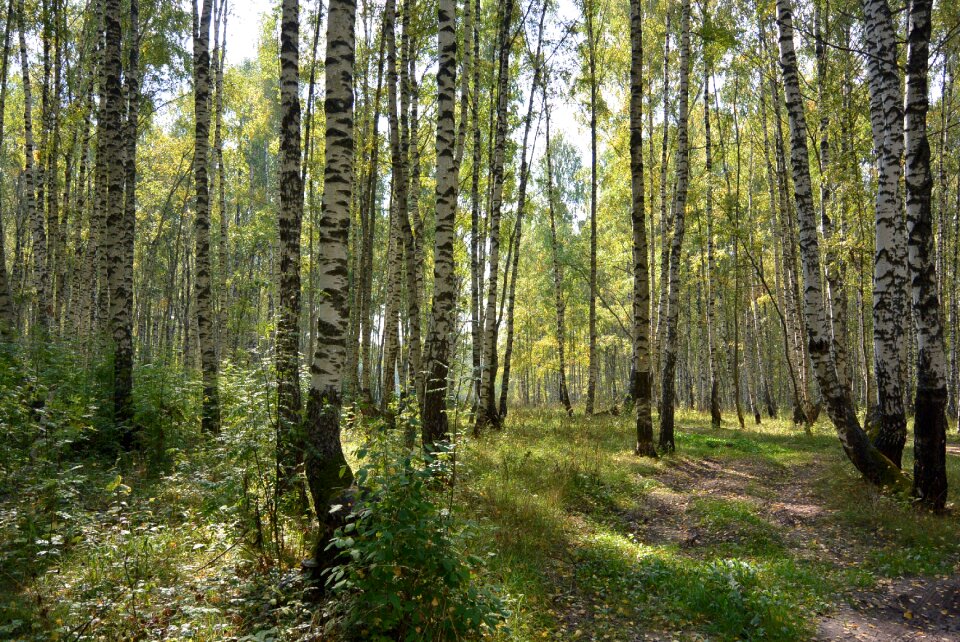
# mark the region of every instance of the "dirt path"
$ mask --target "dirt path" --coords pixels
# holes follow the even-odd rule
[[[653,544],[675,543],[693,556],[699,547],[717,543],[717,537],[736,538],[736,533],[709,533],[700,528],[691,506],[696,499],[711,498],[741,502],[752,507],[758,516],[780,527],[785,544],[795,556],[849,566],[858,561],[866,551],[865,545],[847,536],[830,517],[832,511],[817,493],[816,479],[826,473],[823,464],[811,463],[786,467],[745,459],[723,460],[707,458],[699,460],[679,460],[656,479],[663,485],[644,496],[636,508],[623,515],[629,526],[643,541]],[[826,615],[817,623],[816,640],[906,641],[911,640],[960,640],[960,577],[927,578],[917,577],[882,581],[876,590],[860,592],[848,597],[849,602],[839,602],[835,611]]]

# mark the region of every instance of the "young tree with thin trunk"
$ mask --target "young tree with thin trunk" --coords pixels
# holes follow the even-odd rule
[[[914,493],[924,505],[935,510],[943,510],[947,498],[946,443],[947,361],[940,314],[935,262],[931,195],[933,182],[930,167],[930,148],[926,128],[928,105],[928,65],[931,25],[932,0],[911,0],[908,4],[907,58],[904,121],[906,161],[905,170],[908,247],[914,325],[917,342],[917,381],[914,432]]]
[[[498,323],[496,306],[498,293],[500,230],[500,221],[503,202],[504,164],[509,96],[509,59],[511,44],[511,27],[513,22],[514,0],[506,0],[502,8],[498,39],[499,55],[498,59],[496,125],[491,176],[492,186],[489,231],[490,244],[487,293],[479,406],[473,432],[478,434],[487,426],[500,427],[500,418],[495,402],[495,383],[497,371]]]
[[[300,249],[303,206],[303,186],[301,168],[301,134],[299,84],[299,0],[284,0],[282,6],[280,42],[280,98],[281,106],[280,149],[280,208],[278,220],[280,251],[279,313],[276,341],[276,362],[278,382],[278,405],[276,435],[278,489],[285,490],[294,474],[297,460],[295,451],[302,410],[299,373],[299,350],[301,302]]]
[[[683,0],[681,7],[681,29],[679,81],[679,106],[676,162],[676,183],[672,211],[673,235],[670,246],[669,265],[665,280],[668,293],[664,308],[661,312],[661,324],[664,328],[663,362],[660,406],[660,426],[659,449],[669,452],[675,451],[674,430],[674,412],[679,310],[680,268],[689,177],[688,116],[690,56],[690,0]]]
[[[792,8],[789,0],[777,0],[777,16],[780,58],[790,130],[794,196],[800,230],[800,239],[804,292],[804,318],[809,339],[809,351],[818,383],[829,415],[836,428],[843,449],[856,468],[871,482],[877,485],[902,487],[906,482],[899,469],[872,444],[860,426],[849,392],[841,386],[830,350],[831,340],[822,297],[820,255],[810,176],[806,125],[794,44]]]
[[[590,264],[589,287],[588,352],[588,375],[586,409],[586,414],[590,416],[594,411],[598,373],[597,346],[597,314],[596,310],[597,290],[597,209],[598,187],[597,130],[598,89],[597,68],[597,37],[595,19],[595,0],[586,0],[583,2],[586,24],[590,102],[590,134],[591,154],[590,195]]]
[[[6,266],[5,238],[4,234],[3,217],[4,212],[3,208],[4,202],[0,193],[0,339],[8,339],[16,328],[16,315],[13,305]],[[2,60],[0,60],[0,141],[3,141],[7,87],[8,64],[10,52],[11,32],[13,26],[15,9],[14,0],[9,0],[5,17],[5,23],[2,50]]]
[[[710,405],[711,423],[714,428],[719,428],[722,421],[720,406],[720,384],[716,364],[715,348],[714,313],[716,293],[715,275],[716,271],[714,252],[713,223],[713,171],[711,143],[710,110],[710,66],[708,58],[707,41],[703,39],[704,71],[703,104],[705,147],[705,217],[707,221],[707,276],[705,284],[706,292],[706,321],[708,361],[710,382]],[[708,7],[705,1],[703,8],[705,20],[707,15]]]
[[[326,91],[324,105],[326,119],[324,189],[321,204],[322,216],[318,233],[318,314],[317,347],[312,359],[304,448],[307,480],[321,527],[315,551],[315,558],[321,570],[333,563],[336,553],[326,550],[339,515],[331,515],[331,508],[339,494],[352,483],[352,474],[343,453],[340,437],[341,388],[346,354],[345,343],[349,320],[348,250],[354,164],[354,100],[353,89],[356,7],[355,0],[329,0],[326,37],[327,51],[324,71]]]
[[[558,397],[568,416],[572,416],[573,412],[567,385],[566,366],[566,330],[565,315],[566,305],[563,292],[563,266],[560,258],[556,217],[550,122],[550,102],[544,81],[544,105],[546,125],[546,144],[545,155],[547,208],[550,221],[551,254],[553,273],[554,294],[556,317],[556,338],[558,358]]]
[[[29,56],[26,42],[26,20],[23,0],[19,0],[18,9],[20,55],[22,75],[22,85],[24,108],[24,171],[23,200],[27,218],[31,226],[33,246],[33,276],[36,293],[36,304],[35,315],[36,321],[42,331],[47,331],[50,325],[48,301],[49,283],[49,274],[47,258],[47,243],[42,204],[38,203],[36,198],[37,170],[34,160],[35,146],[33,132],[33,104],[29,65]]]
[[[196,321],[202,373],[202,429],[208,433],[217,434],[220,430],[220,416],[218,382],[218,366],[215,340],[213,303],[211,285],[210,229],[210,208],[208,162],[210,123],[210,64],[209,41],[213,0],[194,0],[194,36],[193,40],[195,135],[195,148],[193,168],[196,194],[195,207],[195,259],[196,263],[195,286]],[[197,1],[202,1],[202,9],[198,12]]]
[[[643,21],[640,0],[630,0],[631,63],[630,74],[630,140],[633,252],[633,364],[633,385],[630,393],[634,401],[636,417],[636,438],[635,453],[640,456],[657,456],[653,441],[651,401],[650,335],[650,286],[644,206],[643,145],[642,132],[643,112],[643,48],[642,29]]]
[[[504,284],[509,276],[509,287],[506,293],[507,300],[506,319],[506,341],[499,407],[501,419],[505,418],[507,413],[507,400],[510,383],[511,364],[514,341],[514,320],[516,285],[518,274],[521,236],[527,199],[527,188],[529,173],[528,141],[533,122],[535,100],[542,77],[542,50],[544,26],[547,7],[547,1],[543,0],[539,22],[536,49],[532,59],[533,75],[523,133],[516,215],[512,242],[514,247],[512,261],[507,267]]]

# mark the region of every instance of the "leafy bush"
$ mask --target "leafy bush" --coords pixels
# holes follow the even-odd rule
[[[434,488],[442,471],[442,462],[419,457],[413,451],[401,450],[399,455],[391,455],[384,439],[357,453],[362,463],[355,475],[359,490],[356,503],[344,526],[338,529],[330,546],[340,550],[342,563],[328,571],[327,584],[337,598],[335,625],[347,636],[368,640],[442,640],[475,639],[496,628],[507,615],[503,601],[491,587],[479,583],[475,577],[483,561],[467,551],[465,545],[465,525],[456,524],[449,511],[439,506]]]

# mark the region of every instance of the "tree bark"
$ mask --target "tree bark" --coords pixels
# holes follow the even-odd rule
[[[446,399],[452,340],[456,310],[456,289],[454,252],[457,196],[458,190],[458,164],[455,155],[455,99],[457,46],[456,37],[456,0],[440,0],[438,7],[438,40],[439,62],[437,75],[438,105],[436,144],[436,223],[434,257],[434,278],[433,297],[426,349],[426,364],[427,376],[422,407],[423,426],[422,439],[425,448],[430,449],[432,445],[449,439],[449,426],[446,410]],[[464,127],[466,113],[461,113],[461,131]]]
[[[483,345],[483,354],[479,405],[474,430],[477,435],[487,426],[500,427],[500,418],[495,402],[495,383],[497,371],[498,323],[496,306],[498,291],[499,265],[500,223],[503,200],[504,164],[509,96],[509,58],[512,41],[510,37],[514,8],[514,0],[506,0],[503,6],[498,38],[499,55],[498,59],[496,125],[491,176],[492,188],[489,230],[490,248],[489,254],[487,296]]]
[[[902,200],[899,188],[903,153],[903,107],[897,58],[897,42],[891,12],[886,0],[863,0],[867,46],[867,70],[871,97],[870,110],[877,164],[877,190],[875,196],[875,212],[876,226],[873,297],[874,356],[879,406],[879,422],[873,444],[900,468],[906,437],[906,419],[903,401],[904,346],[907,338],[904,334],[904,317],[909,313],[904,298],[906,287],[906,234]]]
[[[301,168],[301,114],[299,92],[299,0],[284,0],[282,4],[280,43],[280,96],[281,106],[280,147],[280,204],[278,222],[280,253],[279,313],[276,343],[277,392],[276,455],[278,493],[283,493],[288,487],[295,473],[297,458],[295,451],[302,417],[302,405],[299,374],[299,351],[301,300],[300,249],[303,208],[303,186]]]
[[[809,168],[806,125],[794,46],[792,8],[789,0],[777,0],[777,19],[780,35],[779,40],[780,58],[790,130],[794,196],[800,231],[800,247],[803,271],[804,293],[804,316],[809,342],[809,351],[818,383],[830,417],[836,428],[839,439],[847,456],[854,465],[868,480],[876,485],[902,487],[906,481],[899,469],[876,448],[872,445],[859,424],[849,392],[841,386],[830,350],[831,342],[820,283],[821,266]]]
[[[343,514],[331,514],[331,508],[339,493],[351,485],[352,474],[343,454],[340,437],[341,386],[346,350],[345,343],[349,320],[348,247],[353,184],[354,146],[353,136],[354,116],[353,76],[354,72],[356,0],[330,0],[328,8],[324,111],[326,118],[324,188],[321,204],[322,213],[318,237],[318,288],[319,292],[317,346],[312,362],[305,435],[306,475],[321,527],[314,555],[319,568],[326,568],[333,563],[336,553],[326,550],[337,521],[342,520]]]
[[[689,176],[688,121],[690,55],[690,0],[683,0],[681,7],[681,26],[678,130],[677,143],[676,185],[672,209],[673,237],[671,241],[667,279],[667,295],[665,315],[665,332],[660,407],[660,424],[659,448],[670,453],[675,450],[674,422],[675,387],[678,333],[680,276],[680,267]]]
[[[549,98],[545,90],[544,95],[544,102],[546,121],[546,148],[545,152],[547,189],[547,206],[550,222],[551,244],[551,253],[553,272],[554,295],[556,314],[556,338],[558,357],[558,397],[568,416],[572,416],[573,411],[567,386],[565,351],[566,338],[565,310],[566,306],[563,294],[563,267],[560,260],[555,207],[554,184],[550,130],[550,113]]]
[[[906,159],[905,172],[909,262],[914,325],[917,341],[917,384],[915,404],[914,443],[914,493],[923,504],[934,510],[943,510],[947,499],[946,438],[947,364],[937,285],[931,198],[933,180],[930,168],[930,148],[926,130],[926,120],[928,108],[928,66],[932,0],[911,0],[908,5],[907,66],[904,124]]]
[[[631,58],[630,77],[630,154],[631,168],[633,283],[633,385],[630,392],[634,400],[636,431],[635,454],[639,456],[657,456],[654,445],[651,404],[650,323],[650,286],[644,203],[643,148],[642,128],[643,118],[643,43],[642,32],[643,18],[640,0],[631,0],[630,7]]]
[[[196,194],[195,231],[195,253],[196,259],[195,290],[197,330],[202,372],[202,429],[208,433],[217,434],[220,430],[220,417],[218,383],[218,366],[216,352],[211,284],[210,227],[210,213],[208,161],[210,118],[209,110],[210,96],[210,66],[209,41],[213,0],[202,0],[202,9],[198,17],[194,0],[195,26],[193,44],[195,127],[194,177]]]

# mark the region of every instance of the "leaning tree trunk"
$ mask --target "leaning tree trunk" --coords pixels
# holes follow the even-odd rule
[[[498,38],[499,56],[495,139],[491,174],[492,196],[489,230],[490,243],[487,292],[479,405],[474,430],[478,434],[487,426],[500,427],[500,418],[495,402],[495,384],[497,369],[497,345],[498,323],[496,306],[498,291],[499,263],[500,223],[503,200],[505,152],[509,95],[509,56],[512,41],[510,37],[514,5],[513,0],[506,0],[502,10],[502,17]]]
[[[210,97],[210,64],[209,41],[213,0],[204,0],[193,42],[195,129],[194,175],[196,194],[195,231],[195,251],[196,263],[195,288],[197,333],[201,360],[202,380],[202,429],[213,434],[219,433],[220,423],[218,380],[213,304],[211,288],[210,227],[210,212],[208,162],[210,119],[209,109]]]
[[[631,57],[630,80],[630,144],[632,200],[633,258],[633,385],[630,393],[634,401],[636,416],[636,439],[635,454],[642,456],[656,456],[653,439],[651,403],[650,322],[650,286],[646,231],[644,215],[643,150],[642,128],[643,116],[643,81],[642,12],[640,0],[631,0],[630,7]]]
[[[947,364],[937,285],[931,204],[932,178],[930,167],[930,149],[926,129],[926,119],[928,108],[928,64],[932,0],[913,0],[909,3],[907,67],[904,128],[906,155],[905,173],[909,260],[914,325],[917,339],[917,385],[915,405],[914,444],[914,492],[921,502],[935,510],[943,510],[947,497],[947,478],[945,457],[947,384]]]
[[[280,252],[279,314],[276,343],[276,355],[278,408],[276,430],[276,458],[278,491],[282,493],[290,485],[297,463],[296,446],[302,410],[299,374],[299,351],[301,303],[300,248],[303,207],[303,186],[301,168],[301,115],[299,93],[299,0],[284,0],[282,6],[280,45],[280,90],[281,112],[280,145],[280,207],[278,221]]]
[[[572,408],[567,385],[565,351],[565,303],[563,293],[563,268],[560,262],[554,199],[552,156],[550,130],[550,110],[545,81],[544,86],[544,105],[546,121],[546,155],[547,206],[550,222],[551,244],[551,251],[556,318],[556,337],[558,357],[558,397],[568,416],[572,416]]]
[[[681,22],[679,104],[676,164],[676,186],[672,209],[673,237],[671,241],[667,279],[667,295],[665,315],[662,310],[664,330],[663,362],[660,407],[660,424],[659,447],[668,452],[675,450],[674,433],[674,411],[679,309],[680,267],[689,176],[688,115],[690,55],[690,0],[683,0],[681,7]]]
[[[806,125],[794,46],[791,4],[789,0],[777,0],[777,20],[779,28],[780,65],[782,69],[790,131],[794,197],[800,231],[800,247],[804,288],[803,292],[804,316],[809,344],[809,351],[816,377],[830,417],[836,428],[839,439],[847,456],[858,470],[871,482],[878,485],[902,487],[907,482],[896,466],[875,447],[861,428],[848,390],[841,385],[831,353],[831,338],[822,298],[820,255],[809,168]]]
[[[352,483],[352,473],[344,457],[340,438],[341,386],[346,354],[346,341],[349,319],[348,247],[353,185],[354,143],[353,137],[354,113],[353,77],[354,71],[356,0],[330,0],[328,9],[324,112],[326,119],[324,185],[321,207],[322,214],[318,236],[318,287],[319,291],[317,345],[312,361],[305,436],[306,475],[321,526],[314,556],[321,570],[333,563],[337,552],[326,551],[337,523],[344,516],[332,507],[346,502],[336,502],[338,494]]]
[[[439,62],[437,76],[438,98],[438,111],[436,141],[436,217],[433,300],[427,338],[425,366],[427,373],[422,408],[422,440],[425,448],[450,438],[446,410],[447,377],[449,372],[452,336],[454,331],[456,307],[456,288],[454,255],[456,207],[458,187],[458,168],[455,156],[455,99],[457,42],[456,37],[456,0],[440,0],[438,7],[438,40]],[[461,130],[464,126],[465,116],[462,112]]]
[[[909,313],[904,300],[905,282],[906,235],[900,190],[901,166],[903,151],[903,107],[900,85],[896,34],[887,0],[863,0],[867,46],[867,69],[871,96],[870,109],[878,174],[875,201],[876,234],[875,247],[873,301],[874,354],[879,404],[879,424],[874,442],[878,449],[900,468],[906,437],[906,419],[903,401],[903,346],[907,339],[903,331],[904,316]]]

